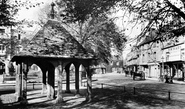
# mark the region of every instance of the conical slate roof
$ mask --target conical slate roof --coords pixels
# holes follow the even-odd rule
[[[58,21],[52,20],[48,20],[46,24],[38,31],[29,44],[25,47],[24,47],[23,51],[21,51],[19,55],[23,55],[40,56],[49,56],[66,57],[92,57],[92,55],[86,52],[86,51],[80,43],[72,36],[71,35]]]

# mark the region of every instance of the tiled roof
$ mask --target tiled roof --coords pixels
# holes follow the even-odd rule
[[[25,47],[23,49],[18,55],[22,55],[41,56],[48,56],[67,57],[78,57],[76,58],[83,57],[91,57],[94,55],[87,53],[87,52],[79,42],[72,36],[71,35],[58,21],[52,20],[48,20],[46,24],[38,31],[29,44]]]

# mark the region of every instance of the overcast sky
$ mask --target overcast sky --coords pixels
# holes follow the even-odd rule
[[[53,0],[28,0],[26,1],[32,1],[30,2],[34,4],[35,3],[41,2],[45,3],[40,5],[41,6],[37,6],[33,8],[26,9],[26,7],[24,7],[19,11],[18,15],[18,19],[22,19],[20,20],[24,19],[31,20],[38,20],[38,16],[39,18],[38,13],[40,9],[41,9],[46,5],[50,4]],[[25,0],[21,0],[23,1]]]

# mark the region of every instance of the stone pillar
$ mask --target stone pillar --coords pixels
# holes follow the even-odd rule
[[[23,104],[27,104],[27,79],[28,69],[28,65],[23,63],[22,64],[22,99],[21,103]]]
[[[89,64],[86,68],[87,74],[87,92],[86,101],[91,101],[92,97],[92,80],[91,75],[92,75],[90,71],[90,67]]]
[[[78,96],[79,92],[79,68],[80,64],[76,63],[78,64],[75,64],[75,85],[76,93]]]
[[[27,75],[28,71],[27,69],[27,65],[22,63],[20,65],[20,62],[17,66],[17,69],[16,74],[17,72],[16,79],[16,94],[17,98],[16,96],[18,102],[20,102],[22,104],[27,104]]]
[[[22,85],[21,86],[22,82],[21,79],[22,81],[21,77],[22,78],[20,71],[20,64],[17,64],[16,73],[16,85],[15,89],[16,93],[15,93],[17,101],[19,102],[21,99],[20,100],[21,96],[21,91],[22,87],[21,89]]]
[[[62,84],[63,86],[62,82],[63,78],[62,72],[63,74],[63,65],[61,62],[60,65],[58,67],[59,74],[58,77],[58,85],[57,96],[56,103],[63,103],[63,98],[62,89]]]
[[[47,70],[45,69],[43,69],[42,72],[42,94],[45,94],[47,90],[46,81],[46,74]]]
[[[51,67],[53,66],[49,66],[48,73],[48,77],[47,90],[47,98],[50,99],[54,99],[55,97],[54,86],[55,88],[55,80],[54,76],[55,76],[54,72],[54,68]]]
[[[71,64],[67,64],[69,65],[66,65],[65,69],[66,73],[66,91],[64,92],[68,93],[71,93],[70,88],[70,73],[69,69]]]

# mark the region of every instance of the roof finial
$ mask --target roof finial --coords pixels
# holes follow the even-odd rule
[[[51,19],[54,19],[55,15],[54,7],[55,5],[53,1],[51,4],[51,12],[50,16],[51,14]]]

